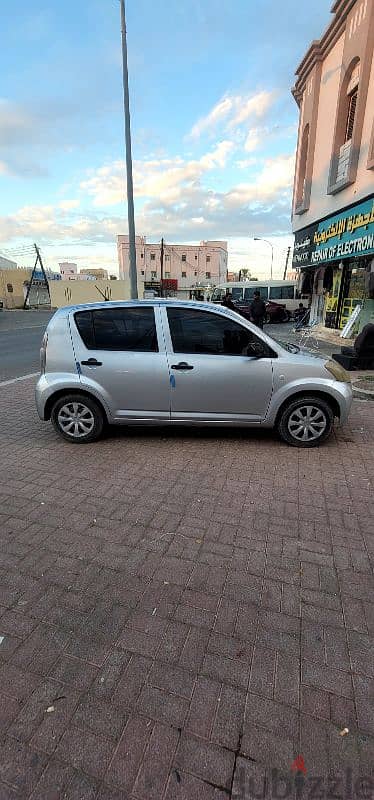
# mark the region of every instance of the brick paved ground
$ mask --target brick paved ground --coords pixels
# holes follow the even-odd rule
[[[155,431],[117,432],[94,446],[74,447],[56,438],[50,427],[39,422],[34,411],[31,381],[0,389],[1,517],[0,600],[0,799],[50,800],[223,800],[249,797],[249,778],[259,793],[262,778],[276,768],[289,773],[292,760],[302,753],[309,776],[339,774],[351,766],[354,780],[371,772],[374,759],[374,606],[373,602],[374,512],[373,504],[374,418],[372,403],[356,403],[350,424],[320,449],[304,452],[283,446],[268,433]]]

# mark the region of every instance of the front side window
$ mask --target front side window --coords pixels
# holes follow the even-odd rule
[[[258,354],[271,356],[271,354],[266,344],[251,331],[232,320],[209,312],[186,309],[168,308],[167,312],[174,353],[194,354],[227,355],[233,356],[250,355],[247,351],[249,347],[257,348]]]
[[[97,349],[121,351],[154,352],[158,351],[156,328],[153,308],[117,308],[99,309],[92,311],[83,311],[75,313],[75,321],[81,337],[87,349]]]

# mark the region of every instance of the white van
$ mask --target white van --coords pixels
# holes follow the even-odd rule
[[[222,283],[214,289],[211,299],[212,303],[220,303],[225,295],[229,291],[232,295],[233,301],[239,301],[250,302],[253,298],[254,291],[259,291],[262,299],[266,301],[272,301],[283,304],[290,312],[295,311],[298,307],[300,300],[300,293],[298,289],[298,281],[271,280],[273,281],[260,281],[232,282]]]

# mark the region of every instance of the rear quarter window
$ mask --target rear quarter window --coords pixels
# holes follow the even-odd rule
[[[83,311],[77,312],[74,316],[75,322],[79,333],[87,349],[95,349],[95,343],[93,325],[93,319],[91,311]]]

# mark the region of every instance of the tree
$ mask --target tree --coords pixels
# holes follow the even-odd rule
[[[249,269],[245,268],[239,270],[239,281],[256,281],[259,279],[251,274]]]

